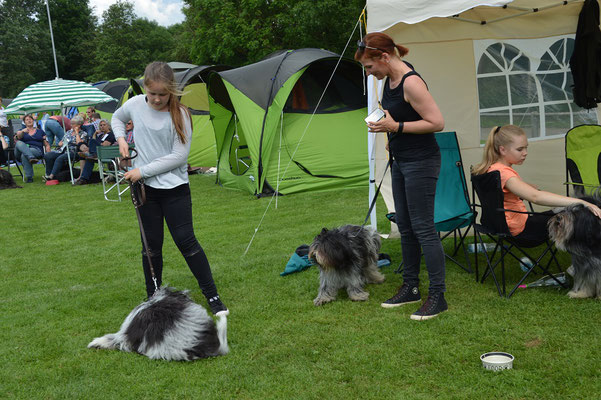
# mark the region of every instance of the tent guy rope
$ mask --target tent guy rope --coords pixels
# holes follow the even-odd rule
[[[365,12],[365,8],[364,8],[348,39],[342,52],[341,53],[324,89],[321,94],[319,99],[303,132],[281,176],[278,180],[276,187],[279,187],[280,182],[284,179],[297,151],[298,150],[318,108],[323,98],[346,51],[358,27]],[[244,252],[243,257],[247,254],[256,236],[274,199],[278,194],[277,189],[273,194],[258,224],[254,230],[253,234]],[[278,175],[279,173],[279,166],[278,168]]]

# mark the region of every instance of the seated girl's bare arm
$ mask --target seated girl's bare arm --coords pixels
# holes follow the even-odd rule
[[[580,199],[564,196],[549,192],[537,190],[531,185],[516,177],[510,177],[504,186],[515,195],[523,199],[539,205],[555,207],[562,206],[566,206],[579,203],[584,205],[599,218],[601,218],[601,209],[595,205]]]

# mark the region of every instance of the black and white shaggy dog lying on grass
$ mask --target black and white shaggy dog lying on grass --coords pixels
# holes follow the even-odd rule
[[[345,225],[341,227],[329,230],[324,228],[320,234],[316,236],[309,249],[309,258],[319,265],[320,273],[320,285],[318,294],[313,303],[318,306],[335,300],[339,290],[345,288],[350,299],[354,301],[366,301],[370,294],[364,290],[364,286],[369,283],[382,283],[386,279],[378,270],[377,262],[381,243],[379,235],[371,228],[354,225]]]
[[[581,204],[574,204],[567,207],[548,221],[549,235],[559,249],[569,252],[572,259],[572,265],[567,272],[573,276],[574,284],[572,290],[567,293],[570,298],[585,298],[592,297],[601,298],[601,220],[594,215],[587,207]],[[583,197],[584,201],[601,206],[601,200],[597,194],[595,197]]]
[[[226,316],[220,316],[216,325],[203,307],[193,302],[185,291],[180,291],[167,287],[162,287],[149,299],[132,310],[123,323],[118,333],[110,334],[96,338],[88,344],[88,348],[116,349],[128,352],[136,352],[152,359],[187,361],[227,354],[229,350],[227,342],[227,321]]]

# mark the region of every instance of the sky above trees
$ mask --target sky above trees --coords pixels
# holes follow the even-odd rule
[[[167,27],[184,21],[184,15],[182,11],[183,4],[182,0],[131,0],[134,7],[134,12],[140,17],[155,21],[160,25]],[[118,0],[90,0],[90,5],[93,9],[95,18],[101,18],[103,12],[107,10],[111,5],[116,3]]]

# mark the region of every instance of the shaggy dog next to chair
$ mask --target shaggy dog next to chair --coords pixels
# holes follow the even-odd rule
[[[5,189],[17,188],[21,188],[21,186],[18,186],[15,182],[13,177],[8,171],[1,169],[0,170],[0,190]],[[0,151],[2,151],[1,148]]]
[[[573,276],[574,284],[572,289],[567,295],[572,298],[581,298],[594,297],[601,298],[601,220],[584,206],[580,204],[575,204],[567,207],[549,220],[548,226],[550,237],[559,249],[569,252],[572,258],[572,265],[567,271]],[[601,205],[600,199],[596,196],[582,198],[591,204]]]
[[[382,283],[386,278],[378,271],[377,262],[381,243],[378,233],[369,228],[353,225],[344,225],[344,226],[330,230],[324,228],[315,238],[309,249],[309,258],[319,265],[320,273],[320,285],[318,294],[313,303],[318,306],[335,300],[339,289],[346,288],[349,298],[354,301],[366,301],[370,294],[363,289],[366,283]]]
[[[216,325],[203,307],[193,302],[185,292],[162,286],[151,298],[139,305],[128,315],[117,333],[96,338],[88,344],[88,348],[116,349],[128,352],[136,352],[153,359],[188,361],[227,354],[229,350],[227,342],[227,320],[225,316],[220,316]]]

